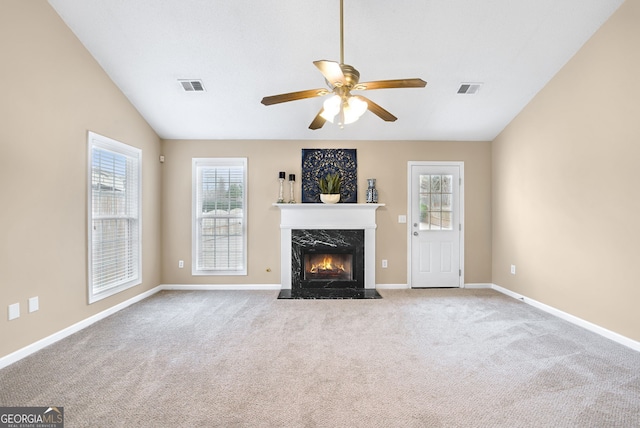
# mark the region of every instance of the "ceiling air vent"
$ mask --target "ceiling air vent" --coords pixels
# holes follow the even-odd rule
[[[456,94],[476,95],[482,85],[482,83],[461,83],[461,84]]]
[[[179,81],[185,91],[190,92],[194,91],[197,92],[201,92],[205,91],[204,87],[201,80],[191,79],[180,79],[177,81]]]

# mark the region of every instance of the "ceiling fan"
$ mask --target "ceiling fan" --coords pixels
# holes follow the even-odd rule
[[[340,62],[321,60],[313,62],[323,75],[329,88],[312,89],[264,97],[261,103],[267,106],[280,103],[333,94],[334,95],[326,99],[321,109],[308,127],[313,130],[322,128],[326,121],[335,122],[342,128],[347,124],[355,122],[367,109],[384,120],[391,122],[398,120],[395,116],[369,99],[361,95],[352,95],[350,91],[396,88],[412,88],[425,87],[427,82],[419,78],[387,80],[382,80],[359,83],[360,73],[354,67],[344,63],[344,33],[343,0],[340,0]]]

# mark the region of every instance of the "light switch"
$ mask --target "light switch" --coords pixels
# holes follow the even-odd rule
[[[28,307],[29,313],[31,313],[39,310],[39,300],[38,296],[30,298],[29,297],[28,303]]]
[[[16,303],[14,304],[9,305],[8,310],[8,319],[11,320],[18,318],[19,318],[20,314],[20,304]]]
[[[398,223],[405,224],[403,223],[407,223],[407,219],[406,215],[399,215],[398,218]]]

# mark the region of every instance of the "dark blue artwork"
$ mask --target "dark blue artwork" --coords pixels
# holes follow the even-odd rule
[[[357,203],[357,166],[356,149],[302,149],[302,203],[320,203],[318,180],[328,174],[339,173],[342,181],[340,203]]]

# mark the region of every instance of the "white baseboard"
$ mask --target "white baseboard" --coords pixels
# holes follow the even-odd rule
[[[46,337],[1,358],[0,359],[0,369],[5,367],[42,349],[83,329],[113,314],[162,290],[162,286],[158,286],[152,289],[135,296],[127,300],[90,317],[78,322],[51,335]]]
[[[164,284],[160,286],[163,290],[280,290],[282,285],[278,284],[200,284],[202,285],[194,284]]]
[[[376,289],[410,289],[411,287],[407,284],[376,284]],[[491,289],[493,284],[485,283],[468,283],[463,285],[464,286],[460,288],[479,289]]]
[[[524,296],[502,287],[495,284],[491,284],[491,288],[499,292],[528,304],[550,314],[602,336],[606,338],[630,348],[636,351],[640,352],[640,342],[634,340],[614,332],[592,323],[560,310]]]
[[[376,289],[408,289],[410,288],[408,284],[376,284]]]
[[[465,284],[464,284],[463,288],[474,289],[491,289],[493,284],[487,283],[467,283]]]

